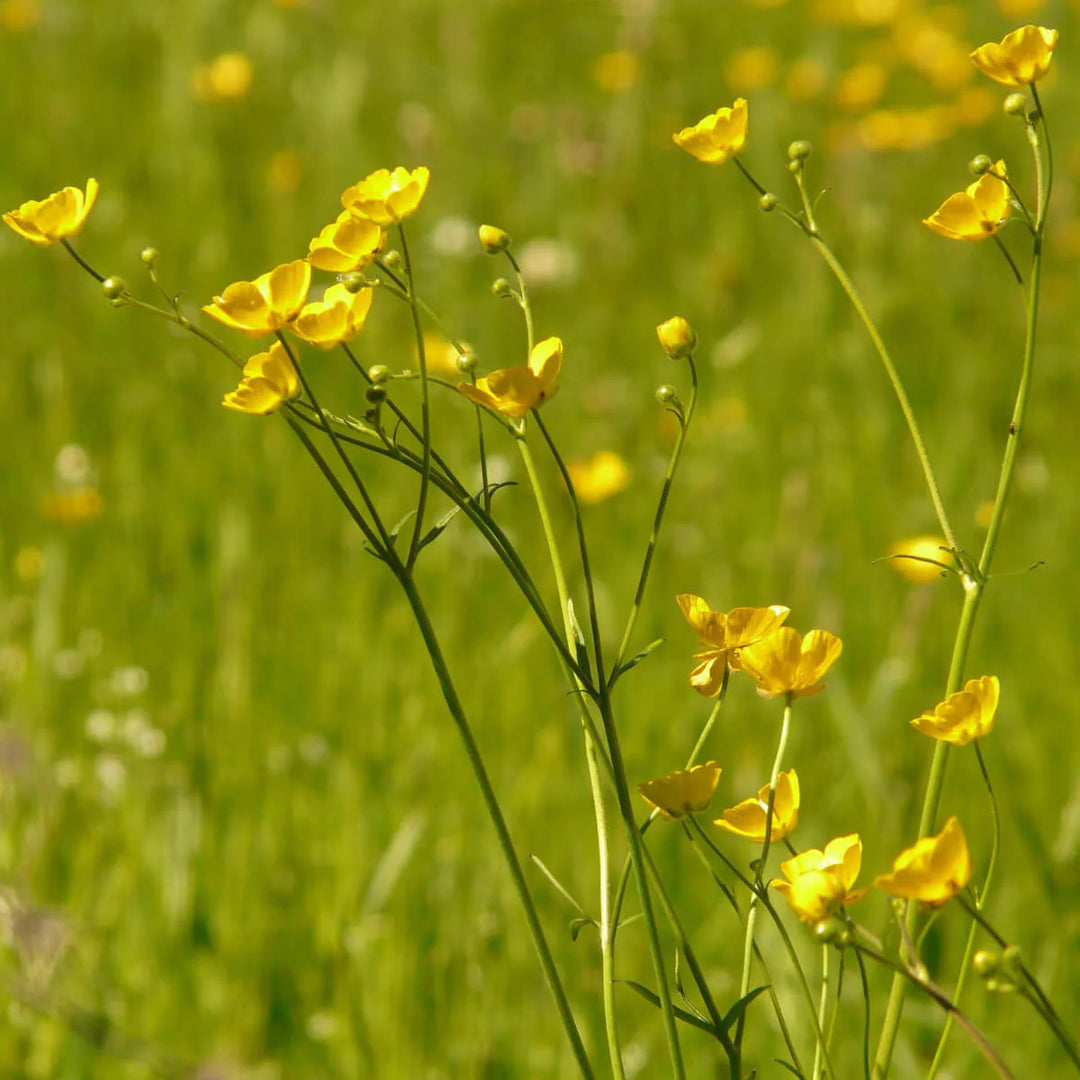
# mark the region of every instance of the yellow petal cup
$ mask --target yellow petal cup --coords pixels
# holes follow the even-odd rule
[[[789,694],[794,698],[814,695],[825,687],[821,679],[842,652],[842,641],[826,630],[813,629],[803,637],[791,627],[782,626],[767,637],[739,651],[741,666],[758,682],[758,692],[764,696],[772,697]]]
[[[984,676],[967,682],[964,689],[950,695],[930,712],[925,712],[910,723],[919,731],[935,739],[959,746],[963,746],[988,733],[993,725],[999,698],[999,682],[996,676]]]
[[[96,179],[91,178],[87,181],[85,191],[69,186],[38,201],[32,200],[25,202],[17,209],[3,214],[3,221],[15,232],[36,246],[48,246],[79,232],[96,200],[99,187]]]
[[[1058,30],[1028,25],[1010,33],[997,43],[988,43],[971,53],[971,59],[979,70],[990,78],[1007,87],[1019,87],[1037,82],[1047,74],[1058,37]]]
[[[998,160],[992,168],[964,191],[951,196],[923,223],[933,231],[947,238],[968,241],[978,241],[990,238],[1011,215],[1010,191],[1004,180],[1006,169],[1003,160]]]
[[[251,282],[243,281],[230,284],[220,296],[214,297],[212,304],[203,307],[202,311],[222,324],[251,337],[260,337],[281,329],[296,316],[305,302],[311,279],[311,266],[302,259],[279,266]]]
[[[242,378],[236,390],[225,395],[222,405],[236,411],[257,415],[266,415],[277,410],[281,405],[300,396],[301,386],[294,366],[286,350],[279,341],[275,341],[269,351],[253,355],[244,365]]]
[[[354,217],[367,219],[381,226],[396,224],[415,212],[426,191],[430,176],[429,169],[421,166],[411,172],[400,166],[392,170],[380,169],[346,190],[342,196],[342,204]]]
[[[770,785],[766,783],[758,792],[757,798],[749,798],[731,808],[724,810],[721,818],[714,821],[715,825],[733,834],[758,843],[765,841]],[[799,782],[795,769],[778,773],[773,804],[773,815],[770,836],[771,842],[781,840],[792,832],[798,823],[800,800]]]
[[[563,344],[560,338],[552,337],[535,344],[530,354],[528,365],[494,371],[474,383],[459,383],[457,389],[472,401],[514,419],[519,419],[540,406],[555,395],[563,357]]]
[[[942,905],[962,890],[970,878],[972,866],[966,839],[955,816],[948,819],[939,835],[924,838],[898,855],[890,873],[877,876],[874,886],[899,897],[919,900],[932,908]]]
[[[739,152],[746,142],[748,120],[747,101],[739,97],[731,107],[722,107],[713,114],[705,117],[694,126],[685,128],[672,136],[677,145],[702,162],[713,164],[722,164]]]
[[[639,792],[648,804],[658,810],[661,816],[667,820],[674,820],[705,809],[713,796],[721,771],[720,766],[715,762],[709,762],[702,765],[693,766],[690,770],[679,770],[662,777],[639,785]]]
[[[336,221],[324,227],[316,238],[310,241],[307,260],[312,266],[335,273],[346,273],[364,269],[384,247],[385,237],[379,225],[368,219],[357,219],[346,209],[338,217]]]
[[[862,846],[859,834],[851,834],[831,840],[823,850],[811,849],[781,863],[780,869],[784,877],[771,880],[770,886],[783,895],[792,910],[801,921],[811,924],[816,923],[832,914],[845,903],[852,903],[865,894],[865,890],[851,891],[861,868]]]
[[[329,287],[326,291],[323,300],[310,303],[303,307],[291,324],[292,331],[303,340],[320,349],[328,349],[352,339],[362,329],[372,302],[373,290],[369,288],[362,288],[353,294],[344,284],[339,283]]]

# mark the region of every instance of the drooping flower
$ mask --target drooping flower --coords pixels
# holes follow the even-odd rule
[[[890,873],[879,875],[874,882],[875,887],[897,896],[918,900],[933,908],[942,905],[962,890],[970,878],[972,866],[966,839],[956,817],[952,816],[948,820],[940,833],[920,840],[897,856]]]
[[[363,287],[354,293],[342,283],[331,285],[326,291],[323,300],[306,304],[295,317],[291,324],[292,331],[303,340],[321,349],[328,349],[350,340],[362,329],[372,302],[373,289]]]
[[[86,183],[85,192],[70,185],[42,200],[32,200],[25,202],[15,210],[3,214],[3,221],[21,237],[38,246],[47,246],[79,232],[95,202],[98,194],[98,182],[92,177]]]
[[[722,107],[713,114],[705,117],[694,126],[685,128],[672,136],[676,144],[699,160],[707,163],[721,164],[739,152],[745,144],[748,118],[746,99],[738,98],[731,107]]]
[[[916,584],[924,584],[940,580],[945,572],[941,567],[956,563],[948,553],[946,541],[942,538],[934,536],[921,536],[899,541],[889,548],[889,564],[896,572],[909,581]]]
[[[687,770],[677,770],[663,777],[639,784],[640,793],[647,803],[657,809],[666,820],[673,820],[705,809],[713,796],[721,771],[720,765],[711,761]]]
[[[738,607],[727,613],[713,611],[702,598],[692,594],[679,594],[676,599],[685,617],[707,648],[694,655],[699,662],[690,675],[691,686],[704,696],[715,696],[720,690],[726,665],[737,670],[740,666],[740,653],[735,653],[764,638],[780,627],[789,614],[788,608],[776,604],[766,608]]]
[[[852,903],[864,895],[866,890],[851,891],[861,867],[862,847],[860,836],[856,833],[834,839],[827,844],[824,850],[810,849],[782,863],[780,868],[785,878],[772,879],[770,885],[783,895],[794,913],[804,922],[813,924],[829,916],[844,904]]]
[[[276,410],[283,404],[300,396],[301,386],[296,370],[286,350],[280,341],[275,341],[268,351],[254,355],[245,363],[241,380],[237,388],[224,396],[223,405],[236,411],[257,415],[266,415]]]
[[[987,43],[971,53],[971,59],[979,70],[992,79],[1007,87],[1018,87],[1036,82],[1047,74],[1058,37],[1058,30],[1027,25],[1006,35],[999,43]]]
[[[830,632],[818,629],[811,630],[804,637],[790,627],[782,626],[760,641],[740,650],[739,659],[742,667],[757,681],[759,694],[770,697],[789,694],[793,697],[805,697],[818,693],[826,685],[820,681],[842,652],[842,641]]]
[[[459,383],[457,389],[471,400],[514,419],[519,419],[554,396],[557,390],[563,355],[563,343],[559,337],[551,337],[536,344],[531,351],[528,365],[496,370],[474,383]]]
[[[630,481],[630,470],[624,459],[614,451],[602,450],[588,458],[567,461],[566,465],[578,499],[581,503],[592,504],[604,501],[624,489]]]
[[[984,676],[967,682],[964,689],[950,695],[930,712],[925,712],[910,723],[919,731],[933,738],[959,746],[965,745],[989,732],[992,728],[999,699],[999,682],[996,676]]]
[[[297,260],[279,266],[251,282],[243,281],[230,284],[220,296],[214,297],[212,304],[203,307],[202,311],[223,324],[251,337],[260,337],[280,329],[295,317],[305,302],[311,278],[311,266],[303,260]]]
[[[770,788],[768,783],[760,788],[756,798],[749,798],[724,811],[721,818],[714,821],[715,825],[735,835],[760,843],[765,840]],[[794,830],[798,822],[800,799],[799,781],[795,769],[778,773],[773,804],[773,813],[770,834],[771,841],[781,840]]]
[[[1010,191],[1003,178],[1006,174],[1005,163],[1000,160],[964,191],[952,195],[923,223],[933,231],[947,238],[968,241],[979,241],[991,237],[1011,214]]]
[[[369,219],[382,227],[398,223],[415,212],[425,193],[430,177],[429,169],[422,166],[411,171],[399,166],[393,170],[381,169],[374,172],[356,184],[346,189],[342,196],[342,205],[355,217]]]
[[[310,241],[307,261],[312,265],[321,269],[337,273],[347,273],[362,269],[372,262],[384,245],[385,236],[379,225],[369,219],[358,219],[345,209],[338,217],[336,221],[324,227],[316,238]]]

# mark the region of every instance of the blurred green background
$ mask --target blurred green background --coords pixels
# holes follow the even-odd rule
[[[103,192],[76,246],[91,263],[152,299],[139,250],[157,246],[163,280],[194,311],[227,284],[305,254],[308,240],[338,213],[340,191],[379,166],[430,166],[432,186],[410,229],[420,290],[490,370],[523,360],[519,315],[489,292],[502,267],[474,242],[481,221],[508,229],[530,277],[539,334],[567,342],[561,393],[544,415],[568,458],[615,450],[632,470],[628,488],[585,512],[612,646],[622,631],[671,439],[653,390],[685,376],[658,351],[653,327],[681,312],[701,339],[702,397],[636,641],[669,640],[625,682],[619,717],[631,781],[646,780],[683,762],[709,709],[685,684],[695,642],[672,597],[697,592],[716,606],[787,603],[795,627],[832,629],[846,647],[825,694],[799,704],[788,759],[803,779],[802,847],[861,830],[867,881],[913,838],[931,746],[906,721],[940,699],[961,598],[955,579],[915,587],[878,560],[896,541],[935,530],[920,472],[886,380],[847,303],[807,244],[777,214],[765,216],[734,167],[706,168],[672,146],[670,133],[743,94],[751,100],[747,167],[791,202],[784,149],[792,138],[811,139],[820,224],[876,313],[908,386],[962,544],[978,551],[1014,396],[1023,332],[1019,292],[993,246],[947,243],[918,222],[964,184],[972,155],[1004,156],[1020,191],[1034,188],[1022,126],[1000,113],[1005,90],[976,75],[967,51],[1030,20],[1062,31],[1044,97],[1058,158],[1036,384],[1015,490],[968,671],[1000,675],[1003,707],[985,750],[1006,823],[991,916],[1024,953],[1076,1028],[1080,793],[1075,695],[1077,475],[1075,255],[1079,252],[1076,3],[843,0],[401,3],[0,1],[0,203],[6,209],[94,175]],[[372,558],[284,425],[221,410],[235,373],[200,342],[131,309],[114,310],[61,249],[35,250],[7,230],[0,236],[5,332],[0,368],[0,891],[6,930],[0,1073],[13,1078],[210,1078],[543,1078],[573,1073],[465,758],[394,583]],[[595,843],[578,728],[550,649],[496,561],[459,520],[422,560],[421,582],[522,854],[536,852],[588,909],[596,909]],[[650,836],[721,1001],[737,996],[742,931],[673,828]],[[730,806],[767,780],[780,711],[737,681],[707,752],[725,767],[714,807]],[[535,872],[537,900],[589,1043],[602,1062],[598,959],[590,933],[570,941],[571,912]],[[1063,1057],[1017,1001],[972,987],[966,1003],[1022,1076],[1057,1076]],[[960,813],[980,868],[989,852],[989,814],[972,753],[954,753],[943,811]],[[652,1008],[627,990],[622,999],[629,1075],[664,1076],[667,1052]],[[412,364],[407,313],[381,295],[356,349],[364,363]],[[930,1004],[910,1001],[896,1075],[922,1075],[941,1020]],[[502,519],[549,592],[539,527],[524,488],[499,495]],[[470,461],[471,409],[441,396],[436,436],[458,463]],[[932,931],[927,950],[945,984],[955,975],[964,922],[950,909]],[[783,1076],[772,1018],[757,1004],[747,1051],[760,1076]],[[331,352],[309,362],[327,401],[361,407],[343,358]],[[860,1007],[851,982],[836,1057],[846,1075],[858,1075]],[[639,925],[621,937],[620,973],[650,980]],[[722,1075],[712,1043],[687,1033],[690,1076]],[[949,1077],[987,1075],[965,1039],[954,1035]],[[400,476],[374,471],[389,508],[408,507]],[[883,933],[889,905],[873,895],[856,914]],[[519,477],[512,445],[495,445],[498,466]],[[96,491],[80,511],[56,494]],[[1024,259],[1022,230],[1007,229],[1005,242]],[[887,979],[876,974],[877,1027]]]

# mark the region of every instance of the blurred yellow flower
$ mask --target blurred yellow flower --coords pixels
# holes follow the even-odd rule
[[[336,221],[324,227],[310,243],[307,261],[320,269],[338,273],[346,273],[362,269],[371,263],[384,246],[385,235],[379,225],[369,219],[355,217],[346,209],[338,217]]]
[[[972,867],[966,839],[955,816],[949,818],[939,835],[924,838],[898,855],[890,873],[879,875],[874,882],[874,886],[894,895],[918,900],[932,907],[940,906],[961,891],[970,878]]]
[[[12,34],[25,33],[37,25],[40,17],[40,5],[34,0],[5,0],[0,6],[0,28]]]
[[[423,333],[424,352],[429,374],[448,376],[456,376],[460,374],[458,363],[459,354],[456,348],[439,332],[430,330]],[[419,362],[418,357],[414,359],[417,367]],[[463,344],[463,348],[468,349],[467,345]]]
[[[286,350],[280,341],[274,341],[269,351],[253,355],[244,365],[242,377],[237,389],[224,395],[223,406],[237,411],[257,415],[266,415],[276,410],[283,404],[300,396],[301,386],[294,366]]]
[[[857,833],[834,839],[827,844],[824,850],[811,849],[781,863],[780,869],[785,877],[771,880],[770,886],[783,895],[792,910],[802,922],[813,924],[829,916],[844,904],[856,902],[867,890],[851,891],[861,868],[862,850],[861,839]]]
[[[921,149],[940,141],[950,135],[955,130],[958,113],[954,107],[939,104],[923,108],[891,109],[876,110],[860,119],[857,130],[859,140],[866,149],[876,152],[901,151]]]
[[[816,0],[812,12],[813,19],[818,22],[860,26],[884,26],[898,17],[908,0]]]
[[[80,486],[62,489],[48,494],[41,501],[42,512],[48,520],[65,525],[76,525],[92,520],[101,514],[103,507],[103,500],[97,488],[92,486]]]
[[[300,154],[295,151],[287,150],[279,150],[272,155],[267,166],[267,183],[270,189],[281,194],[292,194],[298,189],[303,171],[303,164]]]
[[[842,641],[830,632],[819,629],[812,630],[803,637],[793,628],[782,626],[760,641],[740,650],[739,657],[742,667],[757,681],[759,694],[770,697],[789,694],[793,697],[806,697],[818,693],[825,685],[820,680],[840,655],[842,650]]]
[[[45,246],[58,242],[63,238],[77,234],[82,227],[98,196],[98,182],[92,178],[87,181],[85,192],[77,188],[68,186],[42,200],[25,202],[17,209],[3,214],[3,221],[16,233],[37,246]]]
[[[598,88],[609,94],[618,94],[632,89],[640,79],[641,62],[639,53],[625,50],[618,50],[600,54],[593,67],[593,80]]]
[[[1036,82],[1047,74],[1058,37],[1058,30],[1028,25],[1008,34],[998,43],[987,43],[971,53],[971,58],[977,68],[993,80],[1008,87],[1018,87]]]
[[[729,107],[722,107],[693,126],[685,128],[672,136],[676,144],[699,160],[710,164],[721,164],[739,152],[746,143],[748,116],[746,99],[740,97]]]
[[[1035,14],[1046,6],[1046,0],[998,0],[998,5],[1003,15],[1010,18],[1019,17]]]
[[[705,809],[713,796],[721,771],[720,765],[711,761],[687,770],[675,771],[664,777],[639,784],[639,792],[647,803],[658,810],[664,819],[673,820]]]
[[[775,50],[766,46],[754,46],[737,50],[729,58],[724,72],[726,81],[733,90],[751,92],[766,87],[775,81],[779,65],[779,59]]]
[[[702,598],[692,594],[679,594],[676,600],[686,619],[707,648],[694,656],[700,662],[691,672],[690,685],[703,696],[716,696],[722,685],[725,669],[728,665],[734,670],[739,669],[742,650],[777,630],[788,616],[790,609],[777,604],[766,608],[738,607],[727,613],[713,611]]]
[[[992,728],[999,699],[999,682],[996,676],[984,676],[967,682],[964,689],[950,695],[930,712],[925,712],[910,723],[919,731],[933,738],[959,746],[965,745],[989,732]]]
[[[988,528],[992,520],[995,503],[993,499],[987,499],[982,501],[976,506],[973,517],[977,526],[984,529]]]
[[[800,57],[792,63],[787,73],[784,85],[787,96],[794,101],[806,101],[814,98],[822,92],[828,80],[828,73],[824,63],[812,57]]]
[[[248,92],[253,78],[253,67],[248,57],[243,52],[227,52],[216,57],[208,63],[196,68],[192,76],[192,89],[199,100],[209,103],[219,103],[243,98]]]
[[[44,556],[42,550],[35,546],[25,546],[17,550],[14,561],[15,576],[21,581],[28,582],[40,577],[44,569]]]
[[[214,297],[212,304],[203,306],[202,311],[223,324],[251,337],[260,337],[280,329],[295,317],[305,302],[311,278],[311,266],[303,260],[296,260],[279,266],[251,282],[243,281],[230,284],[220,296]]]
[[[877,103],[885,89],[888,74],[880,63],[866,62],[858,64],[842,73],[838,78],[833,95],[834,101],[839,108],[853,112],[863,111]]]
[[[1010,190],[1002,178],[1006,175],[1005,163],[1000,159],[992,168],[964,191],[951,196],[923,223],[933,231],[947,238],[968,241],[979,241],[991,237],[1011,214]]]
[[[362,288],[353,293],[343,283],[336,283],[327,289],[322,300],[306,304],[295,317],[291,324],[292,331],[303,340],[318,348],[327,349],[352,339],[362,329],[372,302],[373,292],[372,288]]]
[[[377,170],[356,184],[348,188],[342,195],[342,205],[355,217],[368,219],[379,225],[385,226],[398,223],[416,211],[426,191],[430,176],[429,169],[421,166],[411,172],[400,166],[391,171],[386,169]]]
[[[629,468],[621,456],[614,451],[602,450],[590,457],[567,462],[567,469],[579,501],[586,504],[594,504],[604,501],[622,490],[628,485],[631,473]]]
[[[955,561],[946,549],[945,539],[934,536],[920,536],[898,542],[889,549],[889,556],[901,556],[888,559],[893,570],[912,583],[922,584],[940,580],[944,573],[943,566],[955,566]]]
[[[691,326],[686,319],[680,316],[675,316],[667,320],[656,328],[659,341],[662,348],[669,358],[674,359],[683,358],[693,353],[697,344],[697,338]]]
[[[555,395],[563,357],[563,344],[560,338],[552,337],[535,344],[530,354],[528,365],[497,370],[477,380],[476,384],[459,383],[457,389],[472,401],[515,419],[519,419]]]
[[[736,835],[762,844],[765,838],[770,786],[766,784],[760,788],[756,798],[749,798],[724,811],[714,824]],[[794,830],[798,822],[800,802],[800,789],[796,771],[792,769],[778,774],[773,804],[773,811],[770,837],[772,841],[781,840]]]

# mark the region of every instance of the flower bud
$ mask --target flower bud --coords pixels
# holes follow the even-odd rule
[[[365,393],[366,400],[372,405],[379,405],[386,400],[387,392],[383,386],[379,385],[369,386]]]
[[[674,359],[685,358],[693,353],[697,344],[696,335],[688,322],[680,316],[674,316],[657,327],[657,335],[662,348],[669,358]]]
[[[352,294],[358,293],[366,284],[363,275],[356,271],[352,271],[340,276],[341,283],[345,286],[346,290]]]
[[[480,242],[486,253],[493,255],[506,251],[511,246],[511,237],[503,230],[497,227],[489,225],[481,225],[478,234]]]
[[[140,259],[145,266],[152,269],[156,264],[159,256],[158,250],[153,247],[145,247],[140,254]]]
[[[1009,945],[1002,951],[1001,964],[1002,971],[1011,979],[1018,982],[1023,979],[1023,968],[1020,948],[1016,945]]]
[[[463,374],[467,374],[473,371],[476,366],[476,358],[470,351],[457,355],[456,363],[457,369]]]
[[[371,366],[368,370],[368,376],[373,385],[379,385],[387,381],[390,377],[390,373],[389,368],[385,365],[377,364]]]
[[[788,148],[788,157],[791,162],[804,162],[811,156],[812,150],[811,144],[804,140],[796,140],[791,143]]]
[[[381,263],[390,269],[397,269],[401,264],[402,260],[399,252],[395,250],[391,250],[382,256]]]
[[[801,173],[804,164],[798,160],[790,160],[787,167],[789,172],[793,175],[797,175]]]
[[[118,276],[109,276],[102,281],[102,290],[106,298],[112,301],[119,300],[126,289],[126,284],[122,278]]]
[[[1007,96],[1003,104],[1003,109],[1006,115],[1013,116],[1020,116],[1024,115],[1027,105],[1027,101],[1025,95],[1018,93],[1013,93]]]
[[[669,384],[664,384],[657,389],[655,395],[657,402],[664,405],[676,400],[677,392],[675,387]]]
[[[999,958],[994,951],[986,949],[979,949],[972,958],[972,965],[976,973],[982,978],[986,978],[997,972],[999,965]]]
[[[989,171],[993,163],[990,157],[985,154],[979,154],[970,161],[968,167],[969,171],[972,175],[979,176],[983,175]]]
[[[817,939],[824,944],[836,943],[846,929],[841,920],[833,916],[821,920],[814,925],[813,931]]]
[[[492,286],[492,291],[495,296],[500,299],[504,299],[509,298],[512,294],[512,290],[508,281],[504,278],[497,278]]]
[[[759,198],[759,209],[763,212],[771,212],[776,206],[778,201],[775,194],[771,192],[766,192]]]

